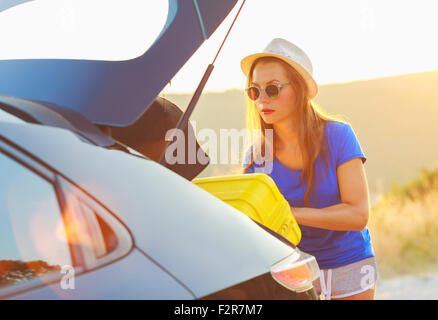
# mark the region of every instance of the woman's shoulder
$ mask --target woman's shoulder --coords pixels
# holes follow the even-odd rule
[[[342,121],[335,120],[331,120],[326,122],[325,129],[325,133],[329,141],[330,140],[335,139],[341,135],[342,135],[352,130],[351,126],[349,123]]]
[[[341,131],[350,126],[350,124],[344,121],[336,120],[330,120],[326,122],[326,130],[333,131]]]
[[[349,123],[341,121],[330,121],[326,123],[326,131],[327,141],[331,152],[337,160],[337,166],[354,157],[358,157],[363,158],[364,163],[366,159],[363,152],[359,142],[354,131],[352,127]]]

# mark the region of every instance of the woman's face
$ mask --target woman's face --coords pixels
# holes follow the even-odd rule
[[[278,97],[271,100],[264,90],[260,90],[260,96],[255,102],[256,107],[258,112],[266,124],[273,124],[278,123],[286,119],[290,119],[292,114],[296,111],[296,93],[284,67],[281,63],[273,61],[262,62],[264,61],[258,63],[253,70],[251,86],[255,86],[260,89],[265,87],[270,84],[279,84],[290,83],[289,85],[283,86],[280,90]]]

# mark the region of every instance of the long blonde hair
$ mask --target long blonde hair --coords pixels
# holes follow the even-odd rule
[[[252,75],[255,67],[260,61],[264,63],[274,61],[281,64],[286,71],[291,84],[296,92],[297,109],[299,122],[298,137],[298,145],[302,153],[303,161],[303,168],[299,183],[303,186],[303,180],[305,179],[307,183],[307,187],[304,197],[304,204],[308,205],[309,196],[313,186],[314,174],[314,163],[319,153],[320,153],[326,164],[326,173],[328,168],[328,144],[324,132],[327,121],[339,121],[344,122],[341,118],[326,114],[321,110],[313,100],[309,99],[308,88],[303,78],[297,71],[282,60],[272,57],[264,57],[256,60],[253,64],[247,77],[246,88],[252,84]],[[264,122],[256,109],[255,102],[246,97],[247,101],[246,126],[250,135],[251,147],[256,143],[261,143],[260,150],[264,158],[266,147],[271,148],[273,157],[275,157],[275,144],[267,146],[265,134],[265,130],[270,129],[274,130],[273,126]],[[250,160],[244,169],[244,173],[255,161],[253,148],[252,148]],[[255,137],[256,132],[261,132],[261,140],[257,141]]]

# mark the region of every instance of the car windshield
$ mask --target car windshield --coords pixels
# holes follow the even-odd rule
[[[128,60],[142,55],[154,42],[159,36],[165,25],[168,18],[172,19],[172,14],[169,10],[169,0],[156,0],[152,1],[136,0],[125,1],[115,0],[35,0],[31,1],[17,0],[0,1],[0,30],[2,30],[2,48],[0,52],[0,60],[19,59],[75,59],[98,60]]]

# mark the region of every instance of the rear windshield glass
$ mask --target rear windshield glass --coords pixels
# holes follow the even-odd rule
[[[157,39],[166,23],[169,9],[169,0],[155,0],[151,1],[139,0],[122,1],[118,0],[35,0],[31,1],[19,0],[0,1],[0,19],[1,41],[0,60],[19,59],[76,59],[99,60],[128,60],[142,55]]]

